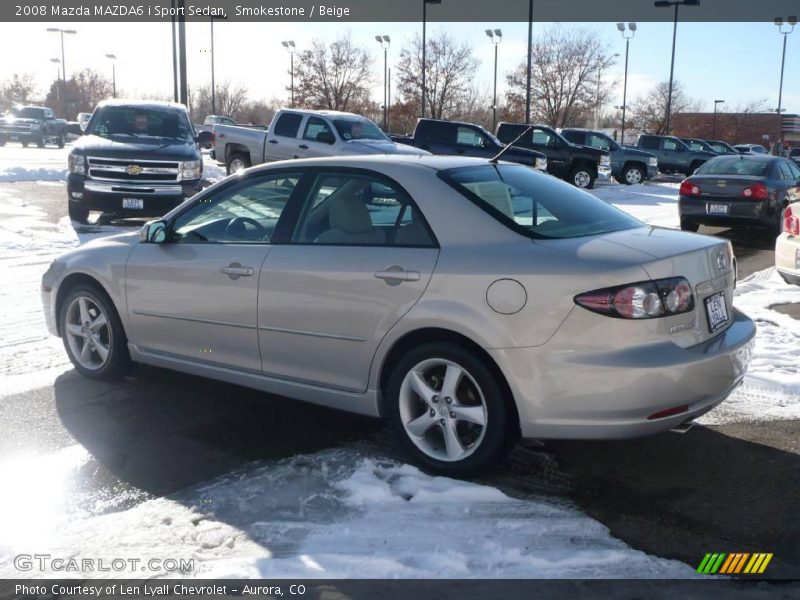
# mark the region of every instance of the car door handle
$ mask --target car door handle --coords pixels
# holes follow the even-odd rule
[[[242,266],[239,262],[235,262],[227,266],[220,269],[221,273],[228,275],[230,279],[235,280],[241,277],[248,277],[254,275],[254,270],[252,267]]]
[[[399,266],[394,265],[382,271],[378,271],[373,275],[377,278],[385,281],[391,285],[395,285],[400,282],[407,281],[405,282],[420,281],[420,273],[416,271],[408,271]]]
[[[300,144],[299,147],[301,149],[308,149],[308,145],[304,144]]]
[[[278,140],[272,139],[268,140],[268,142],[272,144],[277,144],[279,143]]]

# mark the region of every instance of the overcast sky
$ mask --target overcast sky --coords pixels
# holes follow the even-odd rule
[[[71,24],[1,23],[0,28],[0,80],[14,73],[34,74],[42,93],[56,76],[58,66],[49,60],[61,54],[58,34],[45,32],[48,26],[74,27],[79,34],[66,37],[66,64],[68,75],[87,66],[111,74],[111,65],[105,53],[117,54],[117,87],[131,97],[140,93],[172,95],[171,37],[169,23],[99,23]],[[726,99],[726,107],[763,98],[770,109],[777,107],[782,37],[772,23],[679,23],[674,77],[682,82],[691,97],[701,100],[705,110],[712,110],[714,99]],[[374,53],[377,84],[373,95],[382,101],[382,52],[374,37],[377,33],[391,35],[392,43],[389,53],[390,68],[402,46],[421,30],[421,23],[258,23],[216,22],[215,26],[216,80],[246,84],[253,99],[287,98],[289,56],[279,42],[292,38],[300,51],[315,37],[330,40],[349,31],[356,42],[363,44]],[[483,29],[501,28],[504,35],[499,50],[499,96],[504,88],[504,73],[525,59],[527,23],[428,23],[431,34],[443,28],[460,39],[470,39],[482,64],[475,79],[490,92],[493,74],[493,48]],[[630,100],[647,91],[656,83],[668,79],[672,32],[672,23],[641,23],[631,44],[628,90]],[[210,83],[209,24],[190,22],[187,26],[188,69],[190,83],[201,85]],[[788,112],[800,113],[800,27],[788,38],[783,103]],[[611,104],[621,104],[625,45],[614,23],[594,23],[585,26],[599,32],[612,53],[620,53],[617,64],[606,73],[609,81],[618,80],[618,96]],[[534,23],[534,36],[550,24]],[[580,24],[567,24],[563,27],[580,27]]]

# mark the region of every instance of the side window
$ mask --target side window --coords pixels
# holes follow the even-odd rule
[[[178,217],[173,224],[173,242],[180,243],[269,243],[287,203],[300,177],[300,173],[281,173],[265,178],[246,180],[198,203]]]
[[[789,163],[782,161],[778,163],[778,169],[779,175],[781,179],[786,180],[796,179],[791,170]]]
[[[292,241],[301,244],[362,246],[435,246],[434,242],[419,211],[408,196],[395,184],[370,175],[325,173],[318,176],[309,193]]]
[[[659,139],[652,136],[641,136],[639,143],[639,148],[650,149],[654,149],[654,150],[659,148]]]
[[[561,133],[566,139],[572,143],[582,145],[586,143],[586,136],[582,132],[570,131],[565,131]]]
[[[296,137],[302,120],[302,115],[297,113],[282,113],[275,124],[274,135],[286,137]]]
[[[460,145],[465,145],[473,147],[481,148],[485,146],[485,140],[483,136],[480,132],[469,127],[461,126],[457,126],[457,136],[456,143]]]
[[[680,145],[676,140],[669,138],[663,138],[662,143],[662,149],[665,150],[675,151],[679,149]]]
[[[320,118],[311,116],[307,122],[303,134],[303,139],[313,141],[319,141],[317,137],[321,134],[327,134],[331,136],[334,134],[326,121]]]
[[[556,138],[550,133],[546,131],[539,129],[533,129],[532,143],[535,145],[545,146],[550,147],[555,146]]]
[[[448,144],[456,143],[453,135],[454,133],[454,128],[450,123],[436,122],[425,122],[421,125],[423,134],[422,135],[422,141],[427,143]]]
[[[587,145],[591,147],[606,150],[610,150],[610,145],[609,141],[605,138],[601,136],[594,134],[587,134]]]

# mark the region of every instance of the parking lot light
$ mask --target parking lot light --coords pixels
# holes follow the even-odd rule
[[[485,32],[494,46],[494,75],[493,98],[492,108],[493,114],[492,132],[496,129],[497,116],[497,78],[498,56],[498,47],[502,40],[502,31],[499,29],[486,29]]]
[[[383,121],[383,126],[384,132],[388,133],[388,101],[387,97],[388,87],[388,49],[390,46],[390,36],[386,35],[376,35],[375,40],[380,44],[384,51],[384,81],[383,85],[384,89],[384,97],[383,106],[384,110]]]
[[[725,102],[725,100],[717,99],[719,100],[714,100],[714,115],[712,123],[712,138],[716,140],[716,127],[717,109],[718,105]]]
[[[636,23],[632,22],[628,23],[617,23],[617,27],[626,43],[624,78],[622,112],[621,141],[624,144],[625,134],[627,95],[628,64],[629,54],[629,45],[630,41],[635,35],[637,28]]]
[[[113,98],[117,98],[116,88],[116,84],[115,67],[116,57],[114,53],[108,53],[104,56],[112,61],[112,92]]]
[[[60,33],[61,51],[61,60],[62,82],[62,93],[63,113],[63,117],[66,118],[67,107],[66,92],[66,74],[65,59],[64,34],[71,35],[77,34],[77,31],[73,29],[66,29],[51,27],[45,29],[48,32]]]
[[[783,35],[782,54],[780,77],[778,105],[776,112],[778,115],[778,142],[781,143],[782,138],[782,134],[780,114],[782,111],[782,94],[786,51],[787,39],[788,35],[792,33],[797,21],[797,17],[793,15],[785,19],[782,17],[774,17],[774,23],[778,28],[779,33]]]
[[[421,117],[425,118],[426,88],[426,34],[427,8],[428,4],[441,4],[443,0],[423,0],[423,16],[422,23],[423,27],[422,34],[422,63],[421,108]]]
[[[293,57],[296,50],[296,46],[294,41],[289,40],[287,41],[282,41],[281,43],[284,48],[286,48],[290,55],[290,107],[294,109],[294,76]]]

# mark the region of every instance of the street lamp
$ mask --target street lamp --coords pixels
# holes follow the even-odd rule
[[[422,44],[422,79],[421,102],[421,117],[425,118],[426,88],[426,33],[427,11],[427,4],[441,4],[442,0],[422,0],[423,4],[423,14],[422,23],[423,27]]]
[[[790,16],[785,19],[781,17],[776,17],[773,22],[778,28],[779,33],[783,34],[783,43],[779,92],[778,106],[776,112],[778,115],[778,137],[779,143],[782,143],[782,134],[780,114],[782,111],[782,94],[786,49],[787,37],[793,30],[797,22],[797,16]]]
[[[598,70],[597,83],[596,94],[595,109],[594,128],[597,129],[599,125],[599,116],[600,94],[600,88],[602,72],[604,67],[605,66],[598,63]],[[615,53],[612,57],[619,57],[619,53]]]
[[[51,57],[50,62],[60,65],[62,61],[58,58],[52,58]],[[60,82],[61,74],[61,68],[59,65],[57,68],[57,76],[56,80]],[[58,85],[57,88],[59,87]]]
[[[66,75],[65,60],[64,37],[65,34],[70,35],[77,34],[77,31],[72,29],[52,28],[47,28],[46,32],[56,32],[60,33],[61,51],[62,88],[63,117],[66,118],[67,107],[66,92]]]
[[[112,89],[113,97],[115,98],[117,97],[116,90],[115,63],[116,61],[116,57],[114,53],[109,53],[104,56],[112,61]]]
[[[294,109],[294,77],[293,58],[296,48],[295,42],[290,40],[291,41],[281,41],[282,46],[286,48],[290,55],[290,68],[291,86],[290,84],[291,96],[290,107]]]
[[[376,35],[375,37],[376,41],[380,44],[384,51],[384,105],[383,126],[384,132],[388,132],[388,101],[387,97],[388,87],[388,77],[387,73],[388,65],[388,49],[390,45],[390,36],[386,35]]]
[[[674,17],[673,36],[671,62],[666,117],[666,129],[665,134],[669,136],[671,129],[671,110],[673,87],[674,64],[678,15],[679,5],[692,6],[700,6],[700,0],[658,0],[654,2],[654,6],[658,8],[668,8],[674,5]]]
[[[492,131],[494,131],[496,127],[497,115],[497,77],[498,55],[498,47],[502,40],[502,31],[499,29],[486,29],[485,32],[494,46],[494,76],[493,99],[492,109],[493,111],[493,120]]]
[[[211,47],[210,51],[211,57],[211,106],[212,114],[216,114],[216,95],[215,76],[214,35],[214,19],[227,19],[223,16],[218,16],[210,15],[210,43]]]
[[[636,23],[632,22],[628,23],[617,23],[617,27],[626,43],[625,58],[624,83],[623,90],[623,102],[621,107],[622,111],[621,137],[621,141],[624,145],[625,135],[626,114],[627,102],[626,98],[627,94],[628,65],[629,59],[629,42],[635,35],[637,28]]]
[[[716,126],[717,114],[718,110],[717,109],[718,105],[725,102],[725,100],[717,99],[719,100],[714,100],[714,114],[712,123],[712,136],[716,141]]]

